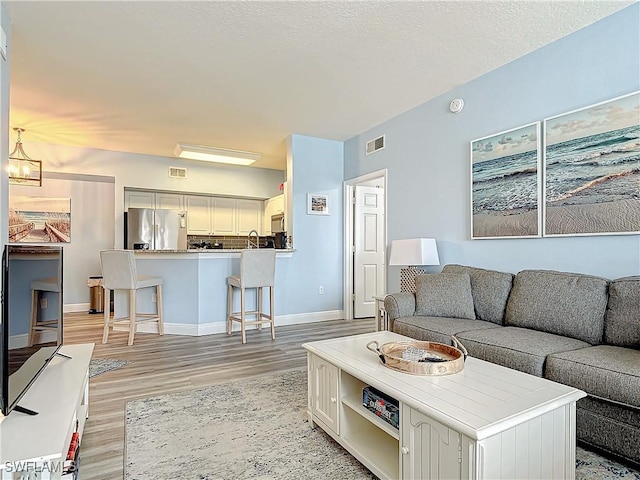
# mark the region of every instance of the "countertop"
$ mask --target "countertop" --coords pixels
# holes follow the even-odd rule
[[[219,253],[239,253],[247,249],[237,249],[231,248],[217,249],[195,248],[196,249],[178,250],[133,250],[137,254],[152,254],[175,253],[210,253],[214,254]],[[277,253],[282,252],[286,252],[290,253],[295,251],[295,249],[274,249]]]

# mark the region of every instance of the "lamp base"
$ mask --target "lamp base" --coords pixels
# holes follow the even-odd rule
[[[411,266],[406,268],[402,268],[400,272],[400,288],[401,292],[416,293],[416,275],[422,274],[426,274],[427,272],[414,266]]]

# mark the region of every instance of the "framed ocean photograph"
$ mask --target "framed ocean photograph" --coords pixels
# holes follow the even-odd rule
[[[544,236],[636,234],[640,233],[640,95],[639,91],[544,120]]]
[[[471,239],[477,239],[541,237],[541,212],[540,203],[541,181],[541,156],[540,121],[503,132],[471,141]]]
[[[10,195],[9,200],[9,243],[69,243],[71,231],[70,198],[57,198]]]

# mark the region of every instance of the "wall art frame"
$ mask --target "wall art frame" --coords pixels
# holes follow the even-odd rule
[[[324,194],[319,194],[309,193],[307,200],[307,214],[318,215],[329,215],[329,199],[328,195]]]
[[[9,195],[9,243],[71,243],[71,199],[33,196]]]
[[[541,122],[535,122],[470,141],[471,209],[471,239],[533,238],[542,236],[542,218],[541,199],[542,165]]]
[[[640,230],[640,90],[631,93],[548,118],[544,120],[544,142],[543,235],[548,237],[567,236],[639,234]]]

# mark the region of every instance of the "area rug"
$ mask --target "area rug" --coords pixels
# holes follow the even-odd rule
[[[126,410],[125,480],[168,479],[194,479],[203,480],[259,478],[264,479],[376,479],[371,473],[319,428],[314,430],[309,427],[306,414],[307,398],[306,370],[222,384],[189,391],[128,402]],[[640,480],[640,474],[591,452],[577,448],[576,480],[611,479]]]
[[[130,361],[121,360],[113,359],[91,359],[89,367],[89,377],[91,378],[96,376],[119,368],[130,363]]]

